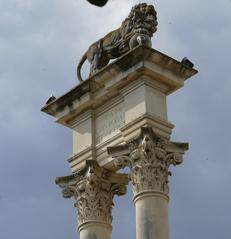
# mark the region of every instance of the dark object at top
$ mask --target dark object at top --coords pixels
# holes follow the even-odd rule
[[[52,93],[46,103],[46,105],[54,101],[55,99],[56,101],[56,98]]]
[[[187,67],[192,68],[194,67],[194,64],[186,57],[184,57],[181,62],[183,65]]]
[[[92,4],[93,4],[100,7],[104,6],[108,1],[109,0],[86,0],[89,2]]]

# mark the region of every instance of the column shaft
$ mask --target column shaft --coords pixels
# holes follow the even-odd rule
[[[89,222],[79,227],[80,239],[110,239],[111,237],[112,226],[109,224],[102,223],[96,222]]]
[[[168,211],[168,199],[166,196],[159,194],[160,195],[150,192],[151,193],[143,193],[135,197],[134,199],[136,214],[136,239],[168,239],[169,237]]]

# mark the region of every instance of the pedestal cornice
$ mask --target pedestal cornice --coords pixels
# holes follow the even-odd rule
[[[166,96],[180,88],[184,85],[184,81],[197,73],[197,70],[187,67],[178,61],[154,49],[142,46],[138,46],[113,62],[85,81],[73,88],[68,92],[42,108],[42,111],[55,117],[59,123],[63,124],[69,127],[71,127],[68,122],[75,117],[90,109],[95,109],[104,102],[119,95],[119,91],[132,82],[141,76],[144,75],[148,76],[166,86]]]

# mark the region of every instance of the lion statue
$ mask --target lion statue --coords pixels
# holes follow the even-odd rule
[[[81,78],[81,70],[82,66],[87,59],[90,64],[90,72],[89,76],[91,76],[108,64],[111,59],[115,59],[119,57],[124,54],[138,45],[143,45],[151,47],[151,38],[157,29],[157,15],[155,9],[153,5],[149,5],[145,3],[141,3],[134,6],[131,11],[128,17],[124,20],[119,28],[111,32],[91,45],[85,53],[79,63],[77,67],[77,76],[80,81],[84,80]]]

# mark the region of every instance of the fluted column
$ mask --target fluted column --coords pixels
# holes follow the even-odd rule
[[[168,181],[168,177],[172,174],[169,170],[170,165],[177,165],[182,163],[182,156],[185,150],[187,150],[188,144],[182,143],[173,143],[162,139],[155,134],[152,130],[152,128],[146,127],[142,127],[140,136],[136,139],[122,146],[108,148],[108,152],[115,158],[115,164],[120,168],[129,167],[130,169],[134,195],[133,199],[136,211],[136,239],[169,239],[168,210],[168,204],[169,198],[168,194],[169,190]]]
[[[114,195],[124,195],[126,192],[126,186],[128,182],[128,177],[124,174],[118,174],[110,172],[98,166],[96,161],[91,160],[87,162],[85,169],[73,175],[62,177],[56,179],[56,183],[63,189],[63,196],[66,198],[75,197],[75,205],[77,209],[78,219],[78,228],[80,235],[80,239],[109,239],[111,235],[112,225],[112,216],[111,212],[113,204],[113,199]]]

